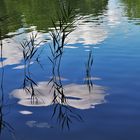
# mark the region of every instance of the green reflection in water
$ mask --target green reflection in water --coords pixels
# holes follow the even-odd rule
[[[137,18],[138,20],[140,17],[140,0],[122,0],[120,1],[124,4],[125,8],[125,14],[128,18],[129,17],[130,20],[133,19]]]
[[[55,19],[57,22],[57,13],[59,10],[59,6],[60,0],[4,0],[0,0],[0,17],[5,16],[3,15],[8,15],[13,18],[12,19],[11,24],[3,24],[3,34],[5,34],[9,32],[15,31],[20,28],[24,27],[36,26],[38,30],[46,32],[48,32],[48,28],[52,26],[51,18]],[[70,3],[73,8],[77,10],[76,11],[82,15],[87,15],[91,14],[94,16],[98,16],[102,14],[103,14],[106,9],[108,2],[108,0],[75,0],[61,0],[67,4]]]

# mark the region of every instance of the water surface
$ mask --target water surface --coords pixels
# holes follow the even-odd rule
[[[140,70],[140,46],[140,25],[140,0],[84,0],[70,1],[71,6],[76,10],[76,19],[78,19],[75,30],[69,35],[68,42],[65,46],[60,69],[61,80],[64,88],[64,93],[68,101],[69,109],[61,107],[70,120],[70,125],[64,125],[63,130],[60,122],[64,119],[59,118],[60,106],[57,107],[54,116],[55,104],[52,104],[52,94],[49,94],[50,86],[47,86],[47,82],[53,77],[52,72],[52,65],[48,58],[51,54],[48,45],[50,41],[49,31],[53,26],[51,19],[52,17],[56,23],[58,19],[56,12],[59,10],[59,2],[56,0],[35,0],[31,1],[25,0],[16,0],[12,1],[8,0],[0,0],[0,18],[9,15],[4,21],[1,18],[0,24],[3,46],[3,54],[1,62],[5,66],[0,65],[1,77],[1,85],[0,116],[3,116],[0,120],[0,139],[5,140],[17,139],[22,140],[43,140],[50,139],[54,140],[59,139],[75,140],[79,139],[84,140],[106,140],[130,140],[134,139],[136,140],[140,138],[140,110],[140,97],[139,93],[140,89],[140,78],[139,74]],[[34,33],[38,32],[37,41],[47,40],[48,42],[41,43],[39,46],[39,51],[41,54],[39,58],[39,62],[33,61],[30,68],[33,80],[39,85],[34,90],[39,90],[38,95],[38,103],[31,103],[30,94],[26,94],[22,89],[24,77],[24,61],[20,44],[24,40],[30,38],[31,32]],[[91,70],[90,77],[87,77],[86,68],[87,61],[89,60],[89,53],[92,49],[93,63]],[[92,80],[93,86],[90,92],[86,80]]]

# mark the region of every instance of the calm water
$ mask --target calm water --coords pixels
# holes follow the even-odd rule
[[[50,92],[51,85],[47,84],[53,75],[52,72],[52,64],[48,58],[51,54],[49,47],[50,39],[49,32],[53,26],[51,19],[53,16],[54,22],[58,22],[57,14],[59,7],[59,2],[56,0],[7,0],[0,0],[0,17],[7,15],[10,16],[4,20],[0,18],[0,25],[2,37],[3,49],[0,70],[1,74],[0,105],[0,140],[44,140],[49,139],[56,140],[56,139],[67,140],[139,140],[140,138],[140,77],[140,0],[71,0],[70,4],[76,11],[77,26],[73,32],[68,36],[68,42],[65,46],[60,69],[61,80],[66,98],[68,102],[68,109],[61,105],[56,108],[52,102],[53,98]],[[31,37],[31,33],[39,32],[36,41],[48,40],[40,44],[38,50],[39,62],[32,59],[30,70],[32,80],[38,84],[38,86],[34,86],[38,102],[32,103],[30,94],[25,93],[23,89],[25,75],[24,70],[24,60],[22,55],[22,51],[20,43]],[[92,70],[88,78],[86,74],[86,65],[88,61],[92,49],[93,63],[90,68]],[[93,85],[90,92],[85,79],[92,81]]]

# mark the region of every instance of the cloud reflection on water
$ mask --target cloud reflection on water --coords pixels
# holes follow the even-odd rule
[[[26,124],[28,126],[32,128],[32,127],[43,128],[51,128],[53,127],[46,122],[42,122],[32,121],[27,121]]]
[[[94,108],[95,106],[95,105],[104,103],[105,101],[105,96],[106,96],[105,92],[105,88],[101,86],[93,85],[93,90],[89,93],[86,85],[73,84],[69,84],[69,85],[64,86],[64,90],[66,98],[67,98],[67,102],[69,106],[79,109],[85,109]],[[30,95],[25,93],[24,92],[22,89],[18,89],[14,91],[13,91],[12,95],[17,98],[19,99],[18,104],[26,106],[37,106],[35,107],[42,106],[48,106],[52,104],[53,96],[54,95],[50,93],[50,90],[51,86],[47,86],[47,83],[45,82],[40,82],[38,85],[38,89],[40,92],[40,94],[36,96],[38,96],[38,103],[36,104],[32,104],[31,102]]]
[[[91,17],[87,17],[89,18],[82,19],[79,21],[78,26],[75,31],[71,34],[69,38],[70,38],[70,40],[71,44],[82,43],[84,45],[93,45],[98,44],[105,40],[108,36],[108,32],[106,28],[100,24],[98,26],[97,22],[95,22],[91,20],[93,18]],[[89,22],[85,22],[89,20],[90,20],[92,21]]]

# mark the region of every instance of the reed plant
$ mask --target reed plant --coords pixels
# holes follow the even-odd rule
[[[86,76],[85,81],[86,85],[87,84],[89,91],[90,93],[93,88],[93,85],[91,72],[93,63],[93,54],[91,49],[89,52],[87,61],[85,65],[86,67],[86,74],[85,78]]]
[[[39,46],[41,42],[38,44],[34,43],[36,42],[37,34],[38,33],[34,34],[32,33],[30,36],[29,40],[25,40],[19,44],[21,44],[21,46],[23,55],[24,67],[24,77],[23,84],[22,86],[24,91],[29,94],[31,95],[31,102],[32,104],[37,103],[38,103],[38,95],[40,92],[36,89],[35,91],[35,87],[39,86],[38,85],[35,81],[32,76],[32,73],[30,69],[31,63],[33,62],[33,58],[34,58],[38,51],[38,46]]]
[[[1,66],[0,85],[0,136],[2,132],[2,131],[4,128],[8,130],[12,135],[13,136],[15,136],[14,132],[14,128],[6,121],[5,120],[5,116],[6,114],[4,110],[5,106],[6,106],[4,100],[4,87],[3,89],[4,83],[4,70],[3,55],[3,39],[2,32],[2,28],[1,24],[2,26],[3,22],[4,21],[9,17],[6,16],[4,17],[0,17],[0,59]]]
[[[69,34],[73,32],[71,31],[74,31],[76,22],[75,17],[76,16],[73,8],[70,7],[70,5],[67,5],[67,6],[62,3],[62,5],[60,5],[60,12],[58,12],[58,22],[55,23],[53,19],[52,20],[53,28],[50,32],[51,39],[51,43],[48,44],[50,49],[51,54],[52,55],[48,57],[52,65],[52,77],[48,83],[48,85],[51,85],[51,90],[49,91],[53,94],[53,98],[52,103],[54,106],[54,110],[52,116],[52,118],[56,117],[58,122],[62,129],[66,128],[70,129],[70,124],[72,124],[72,120],[74,119],[77,120],[82,121],[82,117],[80,115],[73,111],[73,108],[69,106],[68,101],[67,103],[67,98],[65,94],[63,84],[61,80],[61,76],[60,71],[61,63],[64,51],[64,47],[66,44],[67,43],[66,40]]]
[[[53,75],[49,83],[53,82],[53,86],[52,86],[55,90],[54,94],[55,100],[53,100],[54,103],[57,102],[57,97],[61,99],[60,101],[62,104],[67,102],[66,101],[65,96],[63,90],[63,86],[61,81],[60,70],[61,61],[63,54],[64,50],[64,46],[66,42],[66,39],[70,33],[74,30],[74,22],[75,24],[74,16],[75,18],[74,10],[69,6],[71,5],[65,6],[63,3],[60,7],[60,12],[58,12],[58,21],[56,24],[52,18],[53,30],[50,31],[50,34],[52,42],[49,45],[51,53],[51,56],[48,57],[50,61],[52,64],[52,75]]]

